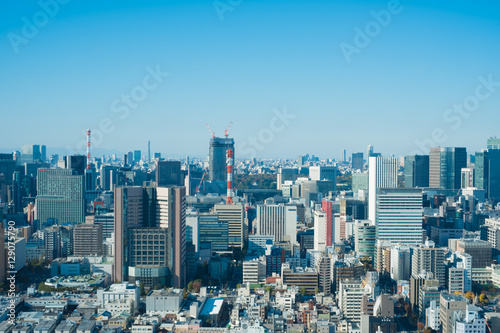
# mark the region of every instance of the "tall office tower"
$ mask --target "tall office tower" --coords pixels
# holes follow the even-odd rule
[[[319,284],[319,290],[326,294],[330,294],[331,292],[332,279],[331,278],[331,258],[327,254],[323,254],[321,258],[317,263],[316,268],[318,272]]]
[[[445,248],[435,247],[435,243],[431,241],[426,241],[425,244],[418,244],[413,247],[412,264],[412,275],[416,276],[420,274],[424,271],[433,273],[433,278],[439,281],[440,286],[445,286],[445,274],[446,276],[445,267],[444,256]]]
[[[376,233],[376,226],[372,225],[369,221],[356,221],[354,225],[354,231],[355,249],[356,253],[359,257],[363,257],[368,256],[372,259],[376,258],[375,257]]]
[[[233,150],[233,159],[235,158],[234,145],[234,139],[225,137],[227,138],[212,137],[210,141],[209,154],[209,181],[225,181],[227,172],[226,157],[226,152],[229,148]]]
[[[274,272],[275,273],[279,275],[281,275],[281,267],[283,262],[284,264],[285,260],[285,250],[282,248],[276,247],[272,247],[269,255],[266,255],[266,275],[267,277],[272,276]]]
[[[184,187],[117,187],[115,191],[114,208],[115,212],[114,251],[115,258],[114,277],[116,281],[125,281],[130,279],[141,280],[148,276],[166,280],[167,284],[177,288],[185,286],[186,282],[186,234],[185,213],[186,207]],[[149,246],[164,245],[164,257],[166,261],[158,261],[155,252],[149,254]],[[140,250],[147,250],[148,258],[144,257],[144,252]],[[143,243],[140,243],[139,234],[142,235]],[[163,241],[160,235],[165,235]],[[136,243],[131,243],[132,239]]]
[[[87,191],[91,191],[95,190],[95,179],[93,171],[94,171],[91,164],[91,130],[87,128],[87,149],[86,162],[87,162],[85,170],[85,190]]]
[[[377,191],[375,224],[377,229],[377,239],[389,240],[393,244],[399,243],[406,244],[418,244],[422,243],[422,218],[423,214],[422,197],[422,189],[412,189],[402,188],[386,189],[384,188]]]
[[[452,295],[442,293],[440,296],[440,321],[442,325],[441,333],[450,333],[459,332],[454,330],[454,325],[456,321],[456,314],[461,311],[466,311],[468,302],[466,298],[462,294]]]
[[[222,204],[216,204],[214,207],[214,213],[219,215],[219,220],[224,221],[228,223],[228,240],[230,248],[238,248],[242,249],[246,240],[248,236],[247,224],[245,214],[245,210],[243,204],[234,204],[230,205]]]
[[[86,156],[84,155],[67,155],[69,156],[64,156],[65,168],[74,170],[77,175],[84,175],[85,170],[87,165]]]
[[[58,228],[46,228],[43,232],[43,236],[45,251],[45,259],[50,261],[55,259],[61,257],[62,252],[61,243],[61,237]]]
[[[474,172],[475,172],[474,168],[462,168],[461,171],[461,189],[464,189],[474,187],[475,183],[474,182]]]
[[[297,159],[297,163],[299,167],[303,166],[308,160],[309,155],[299,155]]]
[[[486,151],[476,152],[475,156],[476,160],[474,174],[475,187],[485,190],[487,198],[499,200],[500,198],[500,149],[489,149]]]
[[[114,183],[112,175],[114,170],[115,172],[119,170],[119,168],[115,166],[106,165],[102,165],[101,167],[100,174],[100,183],[101,187],[104,191],[108,191],[112,190]]]
[[[368,217],[374,224],[376,219],[376,208],[377,190],[380,188],[396,188],[398,184],[398,174],[399,162],[397,158],[389,157],[373,157],[369,157],[369,215]]]
[[[475,152],[475,169],[474,178],[475,176],[474,183],[477,188],[485,190],[486,197],[488,197],[488,181],[489,169],[488,150],[483,150],[480,152]]]
[[[369,159],[372,155],[374,151],[374,149],[372,145],[368,145],[367,148],[367,161],[369,161]]]
[[[187,271],[186,268],[186,223],[185,219],[186,211],[186,191],[185,187],[160,187],[156,189],[157,200],[156,205],[156,227],[164,228],[168,228],[167,247],[167,251],[171,251],[168,256],[169,260],[168,265],[172,274],[172,287],[179,288],[185,287],[187,283],[186,278]]]
[[[114,193],[114,207],[115,215],[114,238],[114,271],[113,275],[115,280],[119,282],[127,281],[129,275],[128,268],[130,261],[130,255],[131,247],[129,241],[129,231],[133,229],[142,227],[145,213],[144,191],[142,187],[116,187]]]
[[[93,223],[97,225],[102,225],[103,232],[102,235],[102,239],[103,241],[107,239],[107,238],[111,238],[114,231],[114,213],[112,212],[110,213],[106,213],[93,216]]]
[[[257,227],[257,234],[264,235],[274,235],[276,243],[287,240],[293,243],[296,238],[297,214],[297,207],[293,205],[275,204],[270,204],[266,203],[262,205],[257,205],[257,215],[256,219]]]
[[[73,254],[76,256],[90,256],[94,255],[99,256],[103,255],[103,226],[100,224],[91,224],[83,223],[76,226],[73,230],[74,235],[73,238]]]
[[[191,211],[186,213],[186,242],[194,245],[194,249],[195,253],[198,253],[199,249],[199,215],[196,211]]]
[[[472,290],[472,256],[466,253],[462,253],[456,250],[451,257],[451,261],[453,266],[449,268],[448,275],[448,291],[451,295],[456,292],[464,293]]]
[[[346,150],[344,149],[342,149],[340,155],[340,161],[343,162],[347,162],[346,157],[347,157],[346,152]]]
[[[47,160],[46,150],[46,146],[45,145],[41,145],[40,148],[40,162],[46,162]]]
[[[488,173],[487,180],[488,198],[493,199],[497,201],[500,200],[500,149],[489,149],[487,157],[488,157]]]
[[[406,246],[399,245],[395,245],[391,247],[390,260],[391,260],[390,269],[390,273],[391,279],[396,281],[405,280],[409,280],[411,273],[411,269],[412,265],[410,247]]]
[[[21,164],[34,162],[35,161],[39,161],[43,162],[40,150],[40,146],[38,145],[22,145],[21,150]],[[41,146],[44,147],[46,146]]]
[[[314,251],[324,251],[326,247],[327,239],[327,232],[326,213],[322,211],[315,210],[314,213]]]
[[[461,189],[461,169],[467,167],[467,155],[466,148],[445,147],[447,148],[436,147],[438,148],[431,148],[429,158],[429,187],[456,190]]]
[[[356,323],[359,325],[361,322],[362,307],[361,307],[363,296],[365,295],[369,298],[373,298],[373,290],[371,285],[365,285],[362,281],[358,280],[351,280],[345,279],[340,282],[339,289],[339,307],[343,314],[345,318],[350,322]]]
[[[296,168],[280,168],[278,169],[277,180],[277,189],[280,190],[282,189],[282,185],[283,185],[285,181],[295,181],[297,177],[298,173],[298,169]]]
[[[158,161],[156,169],[156,181],[158,186],[167,186],[174,185],[183,186],[183,180],[181,168],[181,161]]]
[[[456,250],[462,253],[466,253],[472,256],[472,268],[483,268],[491,265],[492,255],[492,245],[490,242],[477,239],[460,239],[454,240],[456,243]]]
[[[325,242],[325,246],[332,246],[335,242],[336,236],[339,237],[335,232],[335,215],[333,207],[333,201],[331,200],[324,199],[322,202],[322,210],[325,214],[326,232],[325,236],[326,238]]]
[[[322,180],[328,180],[333,181],[335,185],[334,186],[336,189],[337,167],[333,166],[311,166],[309,169],[309,177],[313,180],[319,181]]]
[[[405,157],[404,163],[405,185],[406,188],[423,187],[429,187],[429,155],[409,155]]]
[[[500,150],[500,139],[495,137],[489,137],[487,141],[487,148],[488,150],[493,149]]]
[[[58,224],[72,223],[74,224],[84,222],[85,207],[84,202],[84,179],[82,175],[77,175],[72,169],[38,169],[37,184],[37,195],[35,203],[36,211],[35,210],[36,217],[41,223],[45,223],[49,219],[57,219]]]
[[[0,153],[0,176],[2,173],[5,177],[5,183],[6,185],[10,185],[12,184],[14,171],[16,170],[16,162],[13,158],[13,154],[6,154]]]
[[[24,175],[31,176],[35,178],[36,178],[38,169],[46,169],[50,168],[50,163],[33,162],[31,163],[25,163],[24,166]]]
[[[133,159],[135,163],[139,163],[141,159],[141,150],[134,150],[133,155]]]
[[[168,245],[169,241],[169,231],[167,228],[147,227],[143,228],[134,228],[129,230],[129,237],[131,246],[129,267],[128,268],[128,278],[130,283],[135,283],[139,281],[148,287],[163,286],[172,286],[172,275],[173,271],[170,270],[169,261],[170,249]],[[150,250],[154,248],[154,252]]]
[[[357,170],[363,171],[364,160],[362,151],[358,153],[353,153],[352,156],[352,169]]]
[[[368,192],[369,188],[369,178],[368,174],[364,173],[353,173],[352,176],[352,190],[354,194],[359,194],[357,193],[361,190]]]
[[[228,225],[227,221],[220,221],[218,214],[201,214],[198,216],[199,226],[198,225],[199,231],[198,230],[199,235],[198,242],[201,243],[210,243],[213,252],[219,252],[228,251]]]

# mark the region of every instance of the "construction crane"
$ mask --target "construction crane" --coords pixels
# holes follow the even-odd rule
[[[208,129],[211,134],[212,138],[216,137],[215,136],[215,132],[213,132],[208,124],[208,122],[206,125]]]
[[[200,182],[196,188],[195,194],[196,192],[196,194],[199,193],[200,188],[205,177],[208,173],[209,172],[205,172],[202,177],[200,181]]]
[[[227,138],[229,134],[229,131],[233,123],[232,121],[231,121],[228,126],[224,132],[225,137]]]

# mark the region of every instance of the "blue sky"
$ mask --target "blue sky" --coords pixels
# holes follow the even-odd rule
[[[441,146],[467,146],[470,152],[485,148],[488,136],[500,135],[500,86],[478,88],[488,95],[468,115],[453,113],[445,115],[448,109],[474,95],[482,77],[500,83],[500,3],[493,1],[402,1],[396,6],[390,1],[262,1],[254,0],[186,1],[73,1],[60,5],[44,18],[43,10],[36,1],[2,2],[0,6],[0,76],[3,82],[0,97],[2,133],[0,148],[9,149],[36,143],[73,150],[81,144],[86,127],[98,134],[103,121],[107,130],[97,142],[94,149],[145,150],[150,139],[152,150],[167,156],[206,156],[210,136],[205,123],[221,136],[229,121],[233,122],[230,134],[240,146],[240,157],[254,156],[264,158],[288,158],[307,153],[326,158],[338,158],[341,150],[365,152],[369,143],[381,154],[405,155],[419,150],[416,140],[433,139],[432,132],[438,130]],[[122,96],[141,91],[146,76],[156,69],[167,73],[127,114],[114,112],[113,103]],[[356,27],[363,31],[377,27],[372,11],[379,13],[391,6],[398,10],[390,14],[390,22],[369,32],[370,42],[347,60],[340,46],[348,44],[355,47]],[[276,110],[285,110],[294,116],[277,130],[272,125]],[[37,34],[29,35],[26,25],[38,20]]]

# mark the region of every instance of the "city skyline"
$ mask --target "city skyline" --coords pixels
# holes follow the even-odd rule
[[[228,123],[234,122],[230,135],[237,144],[255,148],[246,155],[261,158],[292,158],[299,152],[336,157],[349,137],[351,152],[364,151],[368,143],[384,154],[407,155],[420,149],[418,142],[434,141],[434,146],[466,146],[469,151],[481,151],[487,137],[500,134],[494,126],[500,117],[497,111],[500,101],[498,62],[498,4],[415,1],[360,1],[353,5],[350,1],[293,3],[278,1],[272,3],[235,1],[225,7],[216,2],[150,1],[147,6],[139,3],[110,1],[105,4],[90,1],[83,3],[71,2],[48,8],[35,4],[2,4],[0,58],[7,84],[0,94],[5,123],[15,123],[25,119],[21,138],[16,125],[5,128],[2,150],[37,141],[67,150],[77,150],[87,128],[94,132],[94,148],[122,151],[146,148],[148,139],[153,142],[155,150],[171,156],[206,156],[210,135],[204,124],[209,124],[220,138]],[[275,125],[278,112],[287,112],[291,117]]]

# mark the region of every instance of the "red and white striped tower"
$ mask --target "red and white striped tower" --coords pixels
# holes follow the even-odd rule
[[[233,204],[233,168],[234,164],[233,155],[233,149],[228,149],[227,152],[227,161],[226,159],[227,167],[227,199],[226,204]]]
[[[89,129],[87,129],[87,165],[86,169],[89,170],[91,169],[91,130]]]

